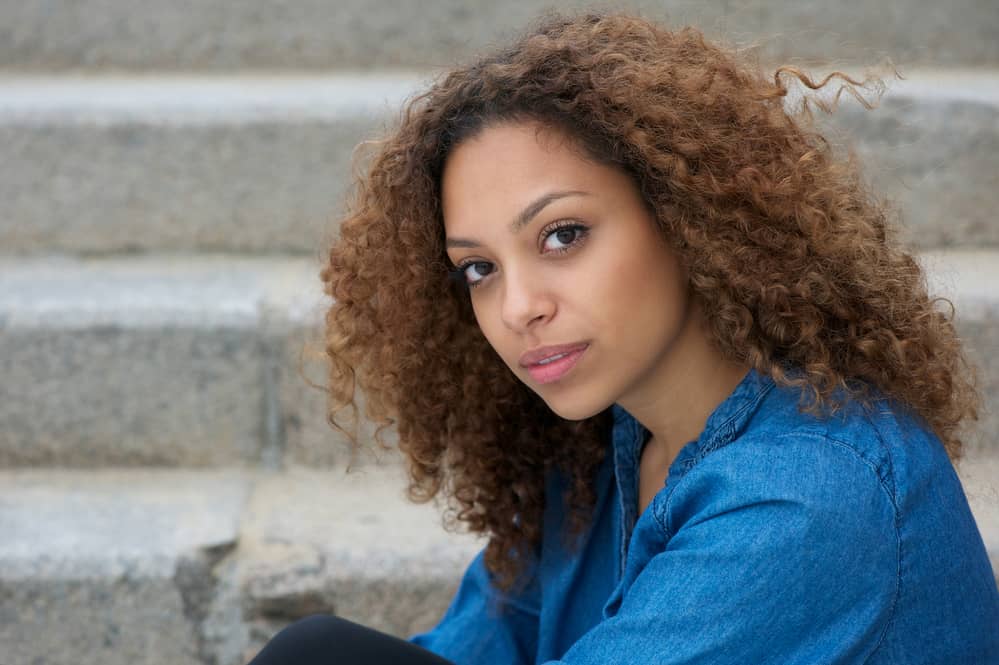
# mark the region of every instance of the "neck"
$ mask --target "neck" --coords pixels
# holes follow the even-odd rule
[[[683,446],[699,437],[711,413],[728,397],[749,371],[749,366],[730,362],[710,344],[702,329],[702,321],[698,305],[694,300],[688,323],[674,348],[662,357],[644,382],[619,400],[619,404],[651,432],[652,438],[647,444],[653,455],[671,462]]]

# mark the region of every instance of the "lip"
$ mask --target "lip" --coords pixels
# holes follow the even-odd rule
[[[520,358],[519,363],[521,367],[528,368],[547,358],[562,353],[566,353],[578,350],[588,346],[588,342],[578,342],[576,343],[539,347],[524,353]]]
[[[573,369],[588,348],[587,344],[564,353],[565,355],[549,363],[542,365],[537,364],[529,365],[527,369],[534,381],[539,384],[547,384],[560,380]]]

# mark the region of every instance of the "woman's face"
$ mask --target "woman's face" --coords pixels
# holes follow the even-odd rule
[[[552,411],[572,421],[590,417],[625,397],[641,398],[672,356],[683,353],[696,310],[688,310],[688,278],[645,207],[635,182],[623,171],[586,160],[556,133],[535,134],[536,124],[495,124],[457,146],[447,158],[442,179],[442,203],[449,258],[454,265],[463,268],[475,316],[484,336],[514,374],[546,401]],[[546,365],[522,364],[522,355],[542,347],[570,345],[569,354]]]

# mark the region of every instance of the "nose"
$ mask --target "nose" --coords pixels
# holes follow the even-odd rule
[[[555,304],[548,284],[531,270],[515,269],[507,270],[503,280],[502,309],[501,315],[505,325],[514,332],[522,333],[528,331],[542,321],[550,319],[555,309]]]

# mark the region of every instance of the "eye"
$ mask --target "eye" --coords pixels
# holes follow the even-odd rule
[[[586,235],[587,227],[577,223],[569,222],[562,222],[544,235],[545,239],[544,247],[556,252],[563,252],[568,249],[580,239]],[[553,238],[558,241],[562,245],[552,247],[547,242]]]
[[[474,288],[492,271],[492,263],[481,261],[470,261],[459,265],[454,272],[459,276],[463,276],[467,285]],[[476,279],[472,277],[476,273],[480,276]]]

